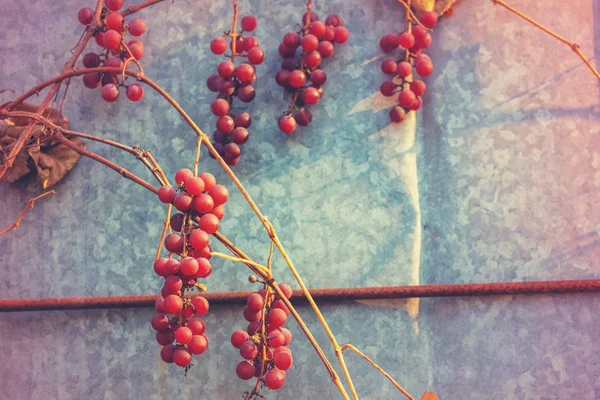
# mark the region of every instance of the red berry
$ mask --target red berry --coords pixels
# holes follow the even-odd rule
[[[119,91],[116,85],[111,83],[103,86],[101,91],[101,95],[104,100],[108,102],[114,102],[119,96]]]
[[[176,209],[180,211],[185,212],[189,210],[192,206],[193,202],[193,198],[188,194],[183,192],[181,192],[176,195],[173,203]]]
[[[104,31],[103,40],[103,45],[108,49],[112,50],[116,50],[119,46],[122,38],[120,33],[115,30],[109,30],[105,32]]]
[[[335,29],[330,26],[328,26],[327,25],[325,34],[321,37],[321,40],[333,42],[335,38]]]
[[[247,307],[251,309],[252,311],[257,312],[261,311],[263,309],[264,303],[264,299],[260,294],[256,293],[253,293],[249,295],[249,296],[246,303]]]
[[[254,65],[258,65],[262,63],[263,62],[265,57],[264,52],[260,47],[254,47],[247,51],[247,57],[249,62]]]
[[[255,74],[255,70],[252,66],[252,65],[245,63],[241,63],[237,68],[235,72],[236,77],[240,83],[244,84],[248,84],[252,80],[252,76]]]
[[[398,99],[398,101],[399,105],[405,108],[409,108],[414,102],[416,98],[415,94],[409,89],[405,89],[399,94]]]
[[[202,353],[205,352],[209,345],[207,336],[202,334],[203,335],[197,335],[195,333],[191,340],[188,344],[188,348],[190,352],[197,355]]]
[[[312,121],[312,113],[308,110],[304,108],[300,108],[296,113],[294,117],[294,118],[298,125],[303,126],[308,126]]]
[[[160,276],[164,276],[163,277],[168,275],[168,271],[166,269],[166,264],[168,260],[167,258],[158,258],[154,263],[153,265],[155,273]]]
[[[400,38],[398,35],[394,34],[389,34],[385,36],[386,45],[393,50],[394,49],[398,48],[400,44]]]
[[[182,287],[183,283],[180,277],[179,277],[175,275],[171,275],[166,277],[165,282],[165,287],[169,292],[171,294],[178,292]]]
[[[152,328],[157,331],[161,331],[165,330],[169,328],[169,321],[168,317],[164,314],[157,314],[152,318],[151,323]]]
[[[119,31],[123,31],[123,17],[119,12],[113,11],[108,14],[106,18],[106,24],[108,28],[109,29]]]
[[[174,351],[173,355],[173,359],[175,364],[181,367],[185,367],[189,365],[192,361],[192,357],[190,353],[187,349],[183,348],[178,348]]]
[[[207,172],[203,172],[198,176],[204,181],[205,185],[205,191],[209,191],[216,183],[216,181],[215,177],[211,174]]]
[[[285,342],[285,337],[280,329],[277,328],[272,330],[268,333],[268,338],[267,343],[270,348],[275,348],[283,346]]]
[[[279,327],[284,325],[286,321],[287,317],[286,313],[283,310],[275,308],[268,313],[267,319],[269,324],[274,327]]]
[[[256,95],[255,89],[252,86],[249,85],[241,87],[238,91],[238,96],[239,100],[245,103],[251,102],[255,97]]]
[[[162,360],[167,363],[173,363],[173,355],[177,347],[171,344],[168,344],[162,348],[160,354]]]
[[[410,83],[410,88],[416,96],[421,96],[425,93],[426,89],[426,85],[423,81],[419,80],[414,80],[414,81]]]
[[[217,130],[224,134],[228,134],[232,132],[234,128],[234,121],[228,114],[217,119],[216,124],[216,126]]]
[[[183,306],[182,300],[179,296],[175,294],[171,294],[171,295],[166,296],[164,300],[164,307],[168,314],[177,314],[182,310]]]
[[[317,12],[311,11],[310,12],[310,21],[309,20],[309,14],[308,12],[303,15],[302,19],[302,23],[305,25],[307,25],[311,22],[318,21],[319,19],[318,14],[315,13]]]
[[[214,202],[212,198],[212,197],[207,194],[201,194],[201,195],[197,197],[194,201],[194,207],[197,212],[201,214],[205,214],[210,212],[213,210],[214,206]]]
[[[317,89],[313,87],[307,87],[302,93],[302,100],[307,104],[312,105],[317,103],[320,97]]]
[[[416,70],[419,75],[423,77],[429,76],[433,71],[434,68],[432,63],[427,61],[421,61],[416,64]]]
[[[246,143],[249,137],[249,134],[246,128],[240,127],[239,126],[235,128],[231,134],[231,137],[234,143],[238,144],[242,144]]]
[[[421,99],[418,96],[410,107],[411,110],[415,111],[417,110],[421,107],[422,103]]]
[[[278,125],[281,131],[287,134],[290,134],[295,131],[296,127],[296,121],[292,115],[284,115],[280,117],[278,121]]]
[[[320,55],[324,58],[326,58],[330,57],[333,54],[335,46],[329,41],[321,41],[319,43],[317,51],[318,51]]]
[[[217,70],[220,77],[224,79],[229,79],[233,77],[235,69],[235,64],[230,61],[223,61],[218,65]]]
[[[223,204],[227,202],[229,198],[229,194],[228,190],[225,186],[221,185],[215,185],[209,190],[208,194],[213,198],[215,206],[216,205],[218,205]]]
[[[186,257],[180,261],[180,273],[184,276],[188,277],[192,277],[197,273],[199,266],[198,261],[194,258],[190,257]]]
[[[431,11],[428,11],[422,14],[420,19],[422,24],[429,28],[433,28],[437,23],[438,19],[438,17],[436,13]]]
[[[155,336],[157,341],[160,345],[165,346],[172,344],[174,340],[174,335],[173,331],[169,329],[169,330],[158,331]]]
[[[400,35],[399,39],[399,43],[401,47],[405,49],[409,49],[413,47],[415,44],[415,38],[412,33],[406,32],[405,32]]]
[[[405,77],[409,76],[412,72],[412,65],[405,61],[403,61],[397,64],[397,74],[401,77]]]
[[[427,33],[424,37],[420,38],[416,38],[415,42],[415,46],[422,49],[427,48],[431,45],[432,40],[431,36]]]
[[[321,86],[324,85],[327,79],[327,75],[324,70],[319,69],[315,69],[310,75],[310,79],[313,84],[317,86]]]
[[[104,37],[104,32],[97,32],[95,35],[95,40],[98,46],[99,45],[100,47],[104,47],[104,42],[103,35]]]
[[[234,120],[235,126],[238,127],[249,128],[252,120],[250,114],[246,112],[242,112],[244,113],[237,114],[235,115]]]
[[[211,214],[215,215],[221,221],[225,214],[225,209],[223,205],[220,205],[216,207],[211,211]]]
[[[100,63],[100,59],[97,53],[89,52],[84,55],[83,59],[83,63],[84,67],[89,68],[91,68],[98,67]]]
[[[230,106],[228,101],[224,99],[220,98],[218,98],[211,103],[211,110],[213,114],[214,115],[220,117],[228,114],[230,110]]]
[[[86,25],[90,24],[93,20],[95,14],[93,9],[91,8],[83,8],[78,11],[78,19],[81,24]]]
[[[179,343],[184,345],[189,343],[192,339],[193,334],[191,330],[189,328],[185,327],[180,327],[175,333],[175,338]]]
[[[386,74],[391,75],[395,74],[397,70],[397,66],[396,62],[392,59],[386,59],[382,62],[381,67],[382,71]]]
[[[199,225],[200,229],[204,231],[209,234],[214,234],[218,229],[219,225],[219,221],[217,217],[211,214],[205,214],[200,218]]]
[[[273,360],[275,367],[281,370],[285,370],[289,369],[292,365],[293,364],[293,360],[292,356],[290,352],[281,351],[274,355]]]
[[[155,300],[155,310],[160,313],[166,313],[166,311],[164,308],[164,300],[162,296],[158,296]]]
[[[391,81],[386,81],[382,83],[380,87],[380,91],[384,96],[388,97],[394,95],[397,87],[395,83]]]
[[[320,21],[314,21],[316,22],[311,22],[309,29],[310,33],[317,37],[317,38],[321,38],[326,32],[326,24]]]
[[[207,79],[207,86],[211,91],[215,92],[219,91],[219,87],[221,80],[220,76],[213,74],[214,75],[210,75]]]
[[[319,51],[315,50],[305,54],[303,58],[304,60],[305,65],[311,69],[315,69],[316,68],[320,65],[321,61],[321,54]]]
[[[106,0],[105,3],[106,7],[113,11],[117,11],[121,9],[123,6],[124,0]]]
[[[240,330],[233,332],[233,333],[230,340],[233,347],[239,350],[243,343],[244,343],[249,340],[249,336],[247,332],[242,330]]]
[[[224,146],[224,148],[226,157],[228,157],[232,159],[240,157],[241,153],[241,148],[235,143],[229,143]]]
[[[291,298],[293,291],[290,285],[289,285],[285,283],[282,283],[278,285],[280,289],[283,293],[286,298]]]
[[[253,364],[251,362],[247,361],[242,361],[237,365],[236,370],[236,374],[240,379],[244,380],[248,380],[250,379],[254,376],[255,372],[255,368]]]
[[[132,101],[135,102],[139,101],[143,96],[144,94],[144,90],[142,86],[138,84],[132,84],[127,88],[126,93],[127,98]]]
[[[165,248],[170,252],[175,253],[179,253],[183,251],[183,240],[180,234],[172,233],[165,238]]]
[[[202,194],[204,192],[205,188],[205,184],[203,180],[199,177],[197,177],[193,176],[193,177],[188,178],[185,183],[185,189],[187,193],[193,196],[198,196]]]
[[[197,278],[205,278],[209,276],[211,274],[212,270],[212,266],[210,263],[207,258],[211,258],[210,257],[210,254],[204,254],[206,255],[196,258],[197,261],[199,266],[198,271],[195,276]],[[205,246],[205,247],[202,251],[205,253],[210,253],[210,250],[211,249],[207,250],[205,249],[210,248],[210,246]],[[204,256],[208,256],[206,259]]]
[[[422,39],[427,35],[427,31],[420,26],[416,25],[415,25],[412,30],[412,33],[414,37],[416,40],[421,39]]]
[[[243,315],[245,319],[249,322],[258,321],[261,317],[261,311],[256,311],[248,307],[244,307],[243,311]]]
[[[349,33],[348,29],[342,26],[339,26],[335,28],[335,35],[334,39],[336,43],[342,44],[346,42],[347,41],[349,37]]]
[[[248,51],[253,48],[258,47],[259,47],[259,43],[257,39],[256,38],[251,36],[248,36],[244,38],[243,43],[243,49],[247,51]]]
[[[133,56],[136,60],[140,60],[143,57],[144,53],[144,43],[139,40],[136,39],[129,41],[127,45]]]
[[[182,168],[176,172],[175,177],[176,184],[179,186],[183,186],[188,179],[192,177],[193,177],[193,173],[190,169],[184,168]]]
[[[210,44],[210,48],[211,52],[217,55],[220,55],[225,53],[227,49],[227,43],[225,39],[221,37],[218,37],[211,40]]]
[[[99,86],[101,81],[101,75],[98,73],[87,73],[83,75],[83,81],[84,85],[88,88],[93,89]]]
[[[241,26],[244,31],[250,32],[255,30],[257,26],[257,21],[255,17],[251,15],[247,15],[249,16],[244,16],[241,21]]]
[[[290,85],[291,86],[295,88],[299,88],[303,86],[304,85],[306,81],[306,77],[305,73],[301,70],[293,70],[289,75],[288,81]]]
[[[136,18],[132,20],[131,20],[128,25],[129,31],[130,34],[134,36],[140,36],[145,32],[146,28],[146,24],[144,20],[140,18]]]
[[[200,229],[194,229],[191,234],[190,237],[190,242],[191,244],[194,249],[203,249],[209,242],[209,236],[207,233]],[[202,196],[206,196],[208,195],[204,195]]]
[[[253,360],[258,354],[258,349],[257,345],[253,342],[249,340],[245,342],[244,342],[240,348],[240,354],[244,359],[249,360]]]
[[[294,50],[301,45],[301,38],[299,34],[295,32],[287,32],[283,38],[283,42],[286,47]]]
[[[275,78],[278,85],[284,87],[288,85],[289,75],[289,71],[283,69],[279,71],[276,74]]]
[[[264,378],[264,382],[267,387],[272,390],[276,390],[281,388],[285,382],[286,375],[285,371],[283,371],[277,368],[273,368],[267,372]]]
[[[301,38],[301,44],[304,51],[309,52],[317,49],[319,43],[319,39],[314,35],[310,34],[308,34]]]
[[[328,25],[335,27],[339,26],[343,24],[343,20],[342,19],[339,15],[333,14],[327,17],[325,21],[325,24]]]
[[[193,318],[185,325],[192,331],[193,335],[201,335],[205,332],[206,326],[205,322],[200,318]]]

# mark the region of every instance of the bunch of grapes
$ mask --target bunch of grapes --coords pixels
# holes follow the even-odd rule
[[[119,11],[123,6],[123,0],[106,0],[101,15],[101,21],[103,25],[95,34],[96,43],[104,50],[99,54],[91,51],[83,56],[83,67],[90,68],[101,67],[124,68],[124,63],[134,60],[140,60],[144,53],[144,43],[134,38],[126,43],[124,37],[126,32],[135,37],[141,36],[146,30],[146,22],[140,18],[135,18],[127,22]],[[140,101],[144,94],[143,86],[136,83],[129,85],[119,79],[117,72],[103,73],[91,72],[83,75],[83,82],[86,87],[93,89],[102,85],[101,96],[106,102],[113,102],[118,99],[120,86],[126,88],[126,95],[128,99],[134,102]],[[78,13],[79,22],[85,25],[92,24],[94,17],[94,10],[90,8],[81,8]]]
[[[380,46],[384,52],[389,53],[400,47],[404,50],[398,59],[388,58],[382,61],[381,68],[386,75],[392,76],[392,80],[387,80],[381,84],[380,91],[383,95],[389,97],[398,94],[398,104],[391,109],[389,115],[392,122],[399,122],[403,120],[408,112],[418,110],[422,103],[421,96],[425,93],[426,85],[422,80],[414,80],[412,76],[414,67],[418,75],[425,78],[433,72],[433,64],[431,58],[421,51],[430,46],[432,40],[430,34],[419,25],[415,25],[411,30],[397,34],[393,33],[383,36],[380,41]],[[437,15],[432,12],[424,12],[420,19],[421,23],[429,29],[437,24]]]
[[[265,285],[265,287],[249,295],[246,306],[243,311],[243,316],[249,323],[247,329],[235,331],[231,337],[231,343],[234,348],[238,349],[243,360],[236,366],[236,375],[243,380],[249,380],[256,376],[257,384],[255,389],[244,394],[244,399],[263,398],[258,390],[259,382],[272,390],[280,389],[285,382],[286,372],[293,364],[292,351],[287,347],[292,339],[292,334],[288,329],[283,327],[290,312],[284,302],[276,297],[269,287]],[[278,286],[288,300],[292,294],[291,286],[284,283]],[[250,282],[256,282],[257,278],[251,275]]]
[[[242,33],[225,33],[225,37],[231,37],[230,48],[231,52],[230,59],[220,63],[217,68],[218,74],[210,75],[207,81],[207,85],[210,90],[218,93],[218,98],[211,103],[211,111],[218,118],[216,122],[216,129],[213,135],[213,145],[218,152],[228,165],[236,165],[240,162],[241,146],[248,141],[249,135],[248,129],[251,124],[251,115],[247,112],[232,113],[233,100],[236,96],[241,103],[250,103],[255,97],[255,90],[252,85],[256,80],[255,66],[263,63],[265,56],[264,52],[259,46],[258,40],[252,36],[245,36],[243,32],[251,32],[256,29],[257,23],[255,16],[248,15],[242,18],[241,23]],[[217,37],[210,42],[210,50],[217,55],[223,55],[227,50],[228,45],[224,37]],[[247,61],[235,66],[235,56],[247,57]]]
[[[279,119],[278,123],[280,130],[287,134],[294,132],[297,126],[308,126],[312,120],[312,113],[303,106],[316,104],[320,99],[323,93],[323,86],[328,78],[324,70],[319,68],[323,59],[329,58],[333,55],[335,47],[334,43],[341,44],[345,43],[349,37],[349,30],[342,25],[342,19],[337,15],[329,15],[324,22],[320,21],[318,15],[311,11],[305,14],[302,19],[302,28],[297,32],[292,31],[285,34],[282,42],[279,46],[279,52],[283,59],[281,70],[277,72],[275,79],[277,83],[293,94],[293,99],[288,109]],[[301,54],[297,57],[297,51],[301,47]]]
[[[212,249],[209,243],[211,235],[218,231],[219,223],[225,214],[224,206],[229,196],[227,188],[217,184],[213,174],[203,173],[196,177],[190,169],[180,169],[175,176],[177,187],[163,186],[158,193],[159,200],[164,203],[173,205],[179,212],[170,216],[170,226],[174,232],[165,237],[165,248],[172,254],[179,256],[179,260],[171,258],[158,258],[153,265],[155,273],[164,278],[164,285],[155,303],[158,314],[152,318],[152,326],[156,331],[156,341],[163,346],[160,357],[167,363],[174,363],[187,369],[191,366],[192,354],[201,354],[208,348],[208,338],[204,333],[206,326],[201,317],[207,313],[209,306],[207,299],[201,296],[190,298],[185,296],[186,290],[198,289],[201,293],[207,288],[198,282],[201,278],[206,278],[213,272],[210,261]]]

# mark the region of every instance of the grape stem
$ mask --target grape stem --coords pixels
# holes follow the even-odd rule
[[[416,16],[411,9],[410,0],[404,1],[406,0],[397,0],[397,2],[401,4],[407,11],[407,15],[410,16],[411,20],[425,30],[429,32],[433,31],[433,30],[423,25]]]
[[[361,356],[361,357],[367,361],[376,369],[382,374],[402,393],[410,400],[416,400],[403,388],[384,370],[377,364],[367,356],[351,344],[346,344],[340,347],[342,351],[349,349],[355,352]]]
[[[581,59],[592,72],[596,78],[600,80],[600,74],[589,61],[581,51],[579,45],[564,38],[543,25],[537,22],[528,16],[512,7],[502,0],[491,0],[494,5],[500,5],[508,10],[513,13],[527,21],[536,27],[540,29],[570,47]]]
[[[34,207],[34,203],[38,200],[51,194],[55,194],[55,190],[50,190],[40,195],[29,200],[27,204],[23,210],[17,218],[11,225],[0,232],[0,237],[2,236],[11,230],[16,229],[19,225],[26,213],[29,209]]]
[[[237,51],[236,48],[238,35],[237,32],[238,8],[238,5],[237,0],[233,0],[233,8],[234,10],[232,26],[231,33],[227,35],[232,38],[231,39],[231,47],[232,53],[230,57],[231,57],[231,62],[235,64],[235,59]]]

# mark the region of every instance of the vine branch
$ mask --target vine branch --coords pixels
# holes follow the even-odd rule
[[[543,25],[537,22],[528,16],[512,7],[502,0],[491,0],[494,5],[500,5],[516,15],[522,18],[541,30],[570,47],[581,59],[592,72],[596,77],[596,78],[600,80],[600,74],[595,68],[588,60],[585,56],[581,51],[579,45],[559,35]]]
[[[34,202],[56,192],[54,190],[50,190],[36,197],[29,200],[26,206],[16,220],[8,227],[0,232],[0,237],[2,236],[11,230],[16,229],[19,225],[26,213],[29,209],[34,207]]]

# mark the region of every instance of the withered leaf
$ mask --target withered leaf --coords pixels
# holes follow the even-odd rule
[[[46,141],[40,147],[38,138],[42,136],[46,129],[41,125],[36,125],[31,132],[31,136],[27,138],[26,144],[16,157],[12,166],[2,180],[11,183],[30,173],[34,165],[41,183],[44,189],[54,185],[64,177],[74,166],[80,158],[79,154],[64,145]],[[0,125],[0,144],[3,152],[7,154],[19,137],[30,120],[22,117],[16,117],[3,121]],[[62,128],[68,129],[68,121],[57,109],[49,109],[44,112],[43,116]],[[38,106],[30,103],[23,103],[14,108],[15,111],[23,111],[36,113]],[[72,141],[79,145],[83,143],[77,138],[73,138]]]
[[[27,153],[22,151],[18,153],[11,167],[3,177],[2,180],[3,180],[9,183],[12,183],[23,177],[28,174],[31,170],[28,166],[27,160],[29,158]]]
[[[420,400],[440,400],[434,392],[426,391],[422,396]]]
[[[79,154],[63,144],[58,144],[38,152],[32,157],[37,167],[38,178],[44,189],[52,186],[61,180],[75,165],[80,158]],[[83,145],[83,142],[77,138],[71,138],[70,140],[78,145]]]
[[[439,16],[444,14],[459,0],[414,0],[410,3],[414,8],[418,16],[427,11],[433,11]]]

